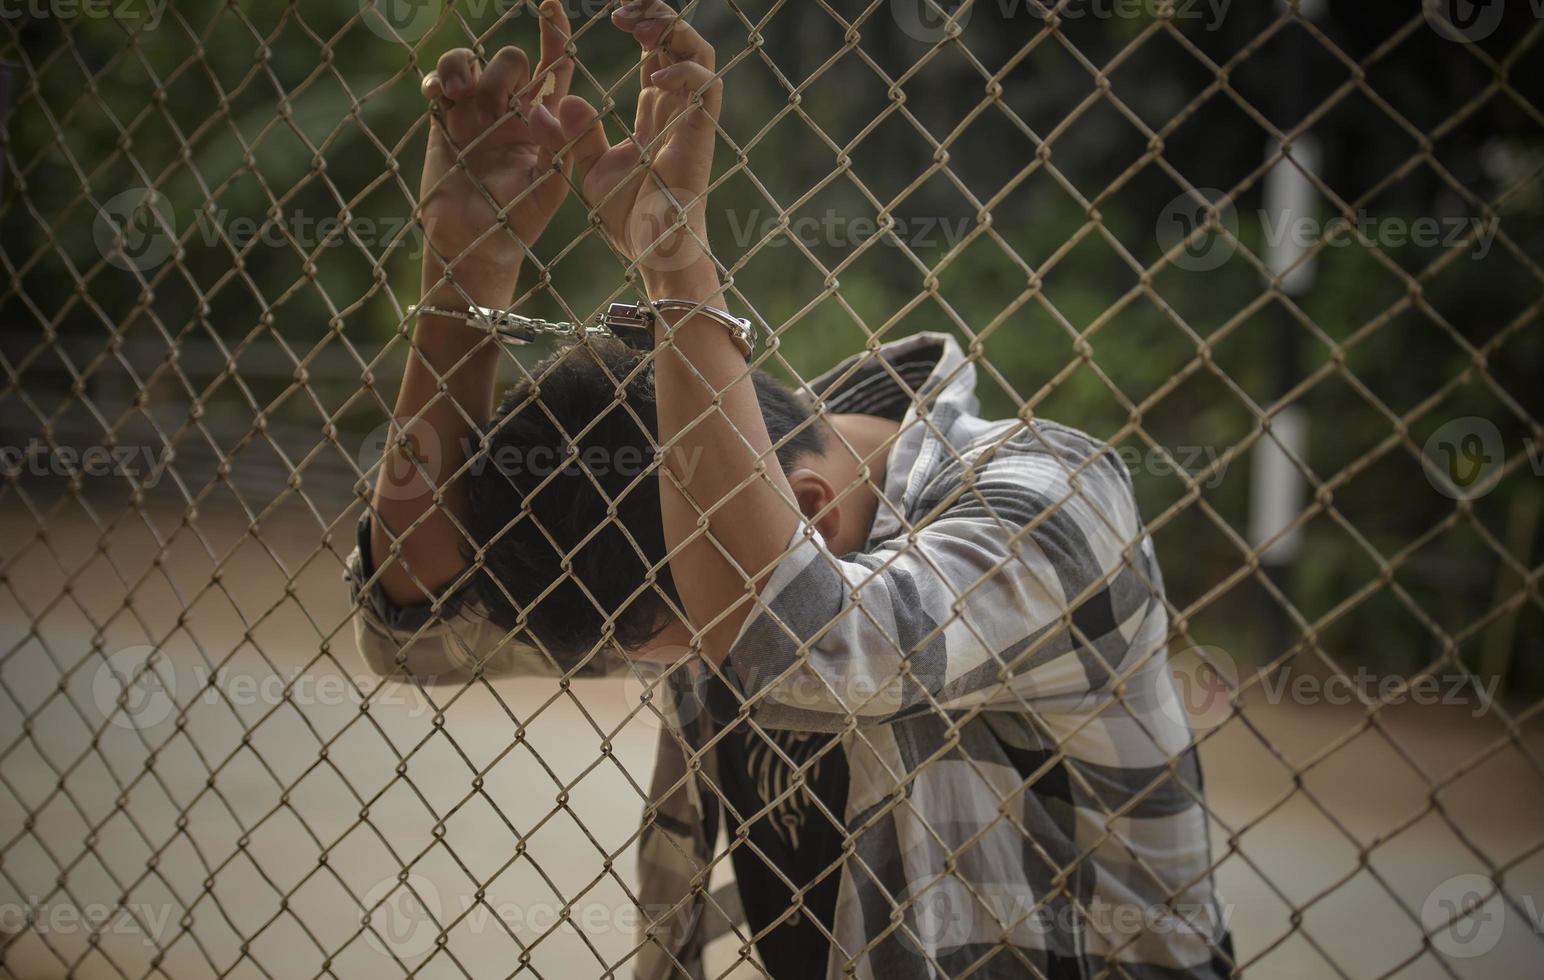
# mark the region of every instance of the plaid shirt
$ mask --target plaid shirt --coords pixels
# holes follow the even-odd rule
[[[1212,862],[1197,755],[1165,662],[1168,623],[1159,568],[1134,504],[1129,476],[1114,455],[1087,436],[1054,423],[979,419],[973,364],[946,334],[920,334],[851,358],[807,385],[807,395],[833,413],[866,413],[900,421],[867,551],[837,557],[806,527],[795,535],[719,673],[741,701],[740,717],[770,737],[783,730],[834,733],[848,763],[847,833],[826,976],[892,980],[952,977],[1208,977],[1228,975],[1232,952],[1211,879]],[[640,938],[636,974],[645,980],[701,976],[703,943],[740,920],[733,891],[708,891],[708,872],[727,857],[716,846],[723,805],[715,780],[715,735],[724,725],[704,708],[705,667],[692,662],[668,673],[669,723],[662,732],[640,844],[639,902],[649,923]],[[438,677],[557,672],[542,655],[506,642],[470,597],[450,597],[439,607],[392,607],[375,584],[367,560],[357,551],[350,561],[361,651],[374,669]],[[635,669],[618,662],[591,662],[586,672]]]

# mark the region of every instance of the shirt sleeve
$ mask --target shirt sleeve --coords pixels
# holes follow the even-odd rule
[[[1088,705],[1139,645],[1150,653],[1166,633],[1161,578],[1134,504],[1129,477],[1113,453],[1086,437],[1061,430],[1053,449],[1036,429],[954,460],[931,478],[911,511],[913,528],[864,554],[836,557],[806,525],[797,532],[726,659],[725,676],[750,705],[753,716],[770,727],[839,731],[854,717],[859,724],[887,723],[922,712],[971,708],[1069,710]]]
[[[564,671],[543,652],[505,637],[507,632],[489,619],[470,585],[449,592],[436,602],[406,605],[392,602],[379,583],[371,556],[370,513],[364,514],[359,524],[356,546],[345,567],[355,607],[354,628],[357,646],[369,670],[379,675],[409,675],[426,685],[463,685],[478,676],[492,678],[509,676],[559,677]],[[625,671],[627,665],[620,657],[603,656],[591,658],[574,676],[592,677]]]

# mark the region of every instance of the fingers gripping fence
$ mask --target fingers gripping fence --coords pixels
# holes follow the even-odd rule
[[[809,945],[843,976],[1135,976],[1189,942],[1194,976],[1527,976],[1544,940],[1544,755],[1538,548],[1544,141],[1537,66],[1544,22],[1523,4],[1244,5],[698,1],[680,23],[714,47],[723,92],[713,173],[700,190],[661,181],[642,250],[606,223],[628,184],[595,194],[582,142],[565,125],[553,179],[510,191],[495,127],[465,142],[427,78],[464,46],[492,73],[505,44],[532,51],[520,93],[488,112],[523,128],[560,69],[537,53],[543,11],[522,3],[46,5],[0,14],[10,102],[3,161],[4,634],[0,657],[0,973],[9,976],[690,976],[761,976]],[[750,363],[804,388],[817,422],[762,444],[740,430],[711,457],[691,432],[725,417],[730,397],[694,408],[670,434],[627,394],[648,378],[714,385],[679,328],[648,354],[603,364],[593,413],[550,396],[597,341],[568,335],[609,304],[663,300],[649,280],[698,250],[711,255],[726,306],[760,334]],[[800,541],[775,560],[749,565],[720,521],[817,425],[846,467],[811,523],[871,501],[885,540],[800,605],[774,599],[793,560],[828,574],[838,555]],[[644,163],[664,169],[673,129],[639,114],[638,46],[598,2],[568,6],[558,49],[615,143],[638,131]],[[494,303],[473,288],[480,254],[526,266],[510,304],[557,336],[478,337],[450,355],[428,353],[410,303]],[[635,664],[615,654],[635,601],[690,620],[692,584],[664,581],[696,548],[760,588]],[[910,411],[883,444],[899,468],[908,424],[936,455],[934,478],[903,503],[851,417],[873,414],[860,385],[901,393]],[[513,470],[491,452],[502,411],[555,432],[552,456],[524,455],[507,515],[461,496]],[[600,637],[574,656],[526,629],[568,589]],[[966,509],[999,549],[959,574],[936,542]],[[500,215],[450,250],[433,226],[435,192]],[[686,501],[686,532],[661,552],[630,519],[654,496]],[[708,657],[712,630],[749,615],[747,635],[794,665],[756,674],[753,651]],[[1042,551],[1081,535],[1117,556],[1071,580]],[[529,206],[560,179],[568,197],[537,239],[513,246]],[[1056,599],[1055,615],[1030,637],[1004,578]],[[926,329],[954,339],[926,366],[881,347]],[[438,182],[412,184],[435,124],[456,144]],[[525,393],[493,411],[458,380],[481,369]],[[693,479],[748,452],[758,465],[704,502]],[[1006,425],[984,444],[954,435],[971,397]],[[554,553],[547,579],[517,587],[512,542]],[[463,559],[449,574],[415,561],[411,543],[440,533]],[[650,435],[635,458],[582,456],[625,424]],[[598,498],[594,527],[549,527],[552,502]],[[1139,624],[1093,610],[1128,588],[1151,600]],[[1142,527],[1102,487],[1114,459],[1129,476]],[[898,568],[937,590],[901,602],[880,591]],[[380,596],[390,574],[429,603],[403,610]],[[469,590],[515,610],[509,624],[469,612]],[[433,500],[406,519],[392,490],[415,482]],[[397,391],[417,364],[424,394],[405,414]],[[1002,482],[1045,491],[1021,514]],[[830,621],[802,620],[839,592]]]

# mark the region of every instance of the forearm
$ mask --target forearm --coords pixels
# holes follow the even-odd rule
[[[672,575],[693,626],[700,629],[717,620],[704,638],[703,650],[716,663],[722,660],[754,606],[750,591],[763,583],[764,575],[782,554],[799,523],[791,491],[772,447],[744,356],[723,325],[705,317],[673,314],[673,342],[658,349],[654,371],[660,444],[672,446],[666,458],[671,474],[661,471],[662,518],[668,550],[690,540],[671,560]],[[724,302],[716,275],[710,271],[647,284],[652,298],[688,299],[722,307]],[[701,515],[708,514],[708,534],[698,533]]]
[[[391,600],[400,604],[423,603],[464,571],[462,518],[466,512],[464,483],[457,475],[466,463],[468,447],[474,447],[478,429],[491,418],[498,365],[498,344],[485,332],[453,318],[425,315],[418,318],[394,412],[395,424],[385,452],[400,454],[383,462],[377,479],[370,541],[383,589]],[[459,310],[470,303],[504,309],[511,303],[517,276],[516,269],[476,270],[458,264],[452,271],[456,282],[447,282],[438,259],[428,256],[423,269],[422,305]],[[401,456],[394,438],[404,431],[415,458]]]

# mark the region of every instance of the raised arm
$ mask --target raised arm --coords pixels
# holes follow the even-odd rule
[[[469,48],[447,51],[421,85],[431,105],[431,125],[420,188],[420,212],[426,243],[422,274],[422,305],[461,310],[471,304],[504,309],[513,301],[520,264],[567,194],[567,178],[552,168],[552,155],[534,141],[527,121],[533,96],[546,91],[546,103],[554,106],[567,92],[574,64],[565,52],[570,28],[560,0],[546,0],[541,7],[541,59],[533,76],[526,53],[516,47],[504,47],[484,66]],[[415,325],[406,369],[394,411],[392,437],[376,483],[370,545],[386,597],[401,605],[424,603],[463,572],[465,491],[455,476],[467,461],[465,451],[492,413],[498,361],[497,344],[484,332],[455,319],[425,315]]]
[[[655,369],[659,439],[675,448],[667,455],[674,477],[661,473],[662,514],[667,548],[682,548],[670,561],[672,576],[693,626],[706,631],[703,648],[714,661],[721,661],[753,606],[751,591],[786,549],[801,521],[785,476],[773,451],[743,355],[723,326],[701,315],[671,315],[671,343],[659,345]],[[553,152],[564,152],[575,162],[577,183],[616,248],[636,265],[651,300],[680,299],[723,307],[723,288],[707,245],[705,207],[722,96],[713,49],[662,0],[635,0],[613,13],[613,24],[634,36],[642,48],[641,87],[633,139],[611,147],[591,105],[572,95],[559,104],[555,117],[537,112],[536,133]],[[712,465],[689,468],[674,463],[701,457]],[[708,534],[699,531],[701,514],[708,514]],[[684,215],[675,210],[672,200],[686,207]]]

